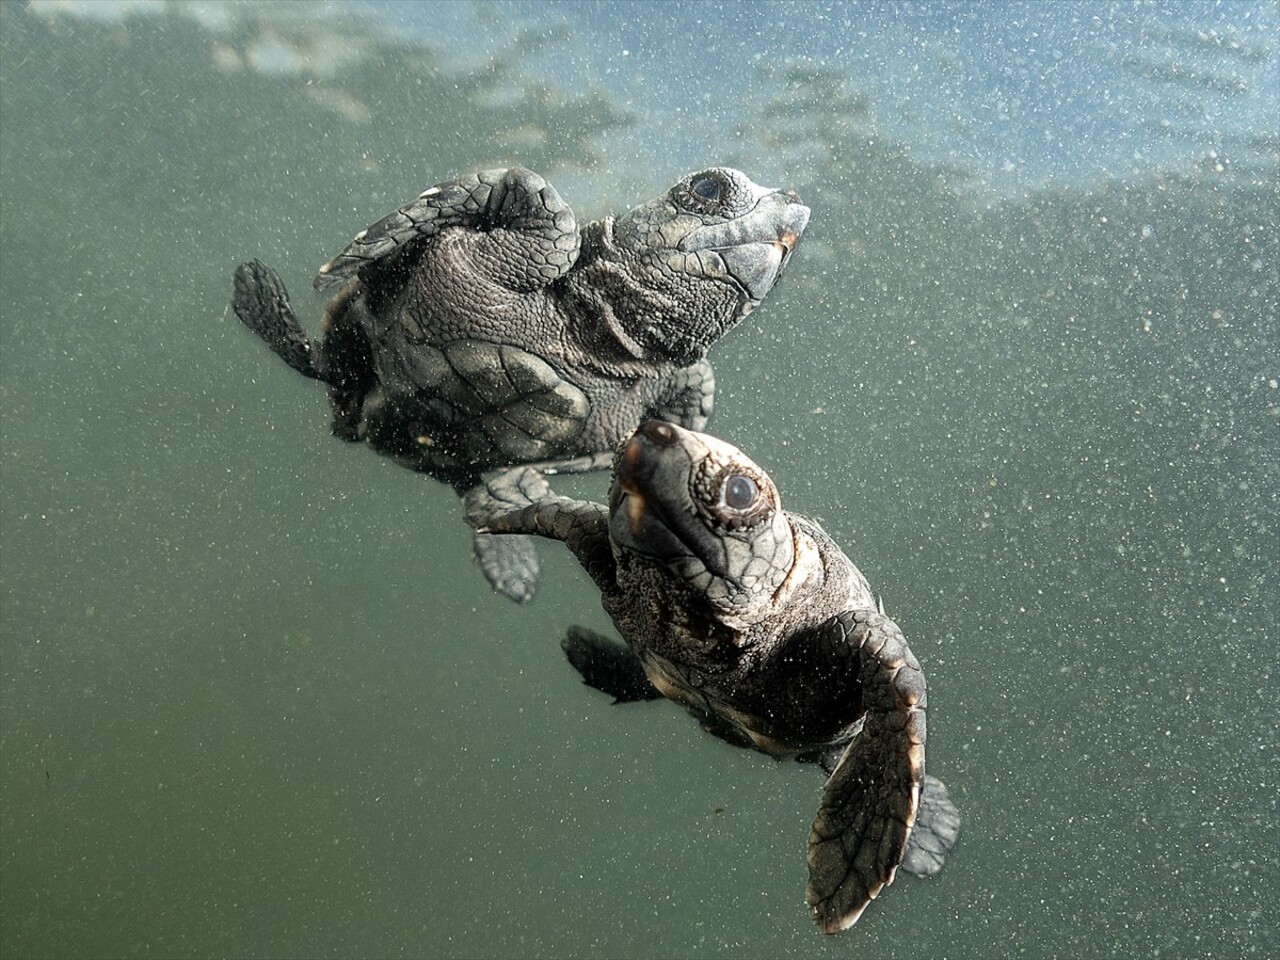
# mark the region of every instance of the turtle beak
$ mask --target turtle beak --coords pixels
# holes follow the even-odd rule
[[[800,236],[808,225],[811,213],[810,208],[801,203],[797,194],[788,190],[778,192],[786,203],[778,236],[774,244],[779,251],[781,261],[778,269],[779,275],[797,244]]]
[[[617,516],[621,510],[625,512],[632,537],[638,537],[647,505],[638,477],[640,460],[643,454],[643,445],[635,434],[620,449],[615,465],[614,491],[611,500],[611,513]]]
[[[639,536],[642,523],[647,506],[644,494],[634,483],[620,479],[617,484],[620,491],[618,503],[626,512],[629,528],[633,537]]]
[[[650,420],[643,423],[623,446],[615,463],[614,493],[611,499],[611,511],[616,515],[620,508],[625,510],[629,529],[633,537],[639,537],[649,505],[646,489],[653,478],[654,468],[652,453],[655,447],[669,446],[677,442],[676,430],[672,425],[660,420]]]
[[[779,252],[783,264],[793,251],[799,238],[797,233],[785,231],[779,235],[773,245]]]

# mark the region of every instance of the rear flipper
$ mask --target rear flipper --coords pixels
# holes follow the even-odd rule
[[[658,699],[662,696],[648,679],[638,658],[624,645],[581,627],[571,626],[561,644],[569,662],[581,675],[585,684],[613,697],[616,703]]]
[[[257,260],[239,265],[234,274],[233,309],[243,323],[262,338],[272,350],[294,369],[305,376],[323,381],[327,380],[317,364],[315,353],[288,300],[288,295],[280,278],[274,270]]]
[[[540,575],[540,562],[533,537],[526,535],[497,536],[486,532],[477,532],[474,539],[475,555],[488,582],[500,594],[518,603],[528,603],[535,595]],[[554,497],[553,492],[540,473],[529,467],[517,467],[498,473],[487,481],[476,484],[463,492],[464,508],[469,523],[479,531],[492,519],[522,509],[542,500]]]
[[[922,877],[932,876],[941,870],[947,855],[957,840],[960,826],[960,815],[942,782],[926,774],[915,826],[911,832],[901,868],[911,874]]]
[[[477,534],[531,535],[559,541],[565,544],[597,585],[603,588],[613,583],[616,573],[608,535],[609,520],[608,509],[602,504],[556,496],[541,475],[527,467],[512,469],[467,490],[464,495],[464,505],[468,522],[477,530]],[[529,596],[537,583],[522,574],[511,582],[500,576],[495,586],[502,590],[502,582],[527,583]],[[498,542],[503,538],[495,538],[489,542]]]
[[[476,532],[474,536],[474,553],[486,578],[495,591],[517,603],[527,603],[534,597],[540,577],[540,562],[533,536],[524,535],[498,536],[490,533]]]

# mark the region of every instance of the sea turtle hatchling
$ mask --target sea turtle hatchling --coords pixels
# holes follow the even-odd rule
[[[959,815],[941,782],[925,774],[926,681],[897,624],[884,614],[863,575],[815,522],[784,510],[771,478],[735,446],[655,419],[641,426],[617,453],[609,506],[555,496],[540,473],[515,471],[468,497],[469,519],[491,533],[533,534],[565,542],[592,578],[627,646],[578,628],[570,630],[564,649],[586,683],[623,701],[668,697],[686,706],[709,732],[731,743],[775,756],[819,763],[829,775],[809,837],[807,898],[813,918],[825,933],[836,933],[851,926],[901,867],[920,876],[937,873],[959,833]]]
[[[368,445],[465,493],[488,471],[530,464],[544,474],[608,468],[613,450],[642,420],[653,415],[699,429],[710,415],[715,381],[704,352],[760,303],[779,278],[808,221],[809,211],[793,193],[762,187],[737,170],[717,166],[683,177],[662,195],[621,215],[579,225],[570,207],[546,179],[517,166],[469,174],[435,186],[360,233],[339,255],[321,267],[314,286],[337,289],[325,311],[322,339],[312,344],[292,309],[277,273],[255,259],[235,271],[233,305],[238,317],[294,369],[327,385],[336,436]],[[532,597],[538,577],[537,554],[528,540],[477,536],[476,551],[486,575],[499,591],[521,602]]]

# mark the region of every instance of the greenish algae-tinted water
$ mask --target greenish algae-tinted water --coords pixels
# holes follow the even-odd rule
[[[882,592],[930,677],[930,770],[947,782],[965,817],[961,842],[936,880],[899,879],[844,937],[823,939],[804,911],[804,845],[821,784],[816,772],[723,746],[668,703],[611,707],[563,664],[556,640],[569,623],[608,627],[589,584],[564,554],[544,550],[544,588],[522,609],[493,596],[469,560],[470,540],[449,490],[328,436],[323,393],[279,364],[227,311],[232,267],[252,255],[279,266],[308,322],[320,313],[306,281],[353,233],[434,181],[487,164],[519,162],[587,191],[568,198],[590,217],[659,192],[683,170],[629,167],[606,146],[633,118],[599,89],[562,93],[519,72],[520,47],[468,71],[411,44],[385,44],[362,25],[199,24],[182,16],[87,23],[0,5],[0,683],[0,951],[6,956],[1268,956],[1280,943],[1276,773],[1280,424],[1280,198],[1274,173],[1160,175],[1038,190],[1014,200],[974,202],[961,172],[930,167],[876,134],[852,80],[801,68],[762,70],[757,81],[775,107],[727,122],[722,161],[800,192],[815,214],[795,261],[767,304],[713,351],[721,388],[714,428],[772,471],[791,509],[818,516]],[[273,68],[263,43],[283,39],[313,57],[301,73]],[[603,476],[569,488],[602,497]]]

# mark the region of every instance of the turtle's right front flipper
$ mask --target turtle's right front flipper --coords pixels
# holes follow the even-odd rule
[[[895,622],[875,610],[853,610],[836,615],[825,634],[830,639],[838,638],[856,658],[864,714],[862,730],[853,738],[826,784],[820,808],[810,833],[808,902],[815,920],[826,933],[836,933],[854,924],[867,906],[892,880],[907,851],[908,839],[917,820],[924,783],[926,686],[924,675]]]
[[[518,603],[526,603],[532,600],[537,588],[540,574],[540,562],[532,536],[497,536],[482,530],[491,519],[515,512],[541,500],[555,496],[541,474],[528,467],[518,467],[503,472],[488,480],[461,491],[464,498],[464,509],[468,521],[474,529],[474,556],[487,580],[496,592]]]
[[[279,276],[274,270],[257,260],[239,265],[234,274],[233,308],[240,320],[251,330],[260,336],[272,350],[294,369],[305,376],[324,381],[324,377],[316,361],[315,353],[289,302],[287,293]]]

